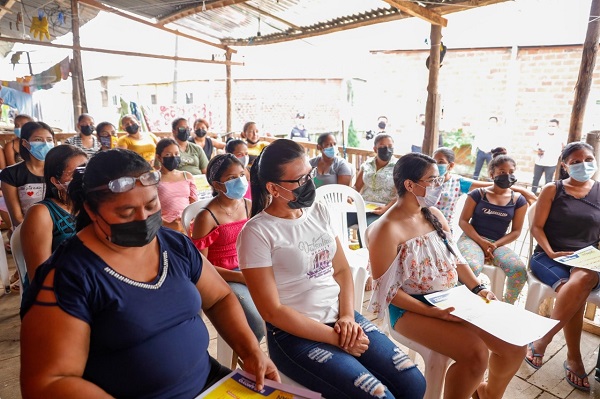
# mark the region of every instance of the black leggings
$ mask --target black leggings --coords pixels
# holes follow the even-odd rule
[[[206,390],[216,383],[231,372],[230,369],[222,365],[215,359],[211,356],[209,356],[209,362],[210,370],[207,379],[206,383],[201,392],[198,393],[198,395]]]

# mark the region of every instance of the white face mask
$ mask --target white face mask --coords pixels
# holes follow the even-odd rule
[[[249,156],[247,155],[244,156],[237,159],[242,163],[244,168],[246,168],[248,164],[249,160]]]
[[[415,184],[425,189],[425,196],[421,197],[414,194],[418,202],[421,207],[430,207],[435,206],[438,202],[442,192],[442,186],[435,187],[431,186],[424,187],[416,183]]]

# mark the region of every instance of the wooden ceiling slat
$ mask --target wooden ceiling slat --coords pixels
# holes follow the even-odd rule
[[[296,30],[301,30],[301,27],[298,26],[290,22],[265,11],[251,5],[246,2],[241,4],[244,8],[247,8],[260,14],[282,23]]]
[[[439,25],[443,27],[447,27],[447,19],[444,18],[439,14],[425,7],[422,7],[415,3],[403,0],[383,0],[387,3],[412,16],[420,18],[430,23],[435,25]]]
[[[244,3],[249,0],[219,0],[217,1],[207,1],[196,6],[186,8],[162,18],[158,22],[158,24],[163,25],[191,15],[196,14],[201,12],[213,10],[225,7]]]

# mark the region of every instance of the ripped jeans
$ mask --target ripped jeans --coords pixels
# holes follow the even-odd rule
[[[338,347],[297,337],[267,323],[267,339],[270,357],[281,372],[309,389],[319,392],[326,398],[332,399],[413,398],[422,399],[425,391],[425,378],[404,352],[397,348],[395,344],[373,324],[355,311],[355,320],[363,329],[370,341],[368,350],[359,357],[354,357]]]

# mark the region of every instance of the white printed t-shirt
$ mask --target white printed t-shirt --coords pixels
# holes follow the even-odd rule
[[[316,202],[312,207],[303,209],[303,215],[297,219],[285,219],[273,216],[263,211],[247,222],[237,238],[237,249],[240,269],[272,267],[279,296],[281,303],[316,321],[323,323],[332,323],[337,321],[339,313],[339,299],[340,287],[334,279],[332,261],[336,251],[335,235],[330,225],[330,217],[325,206]]]

